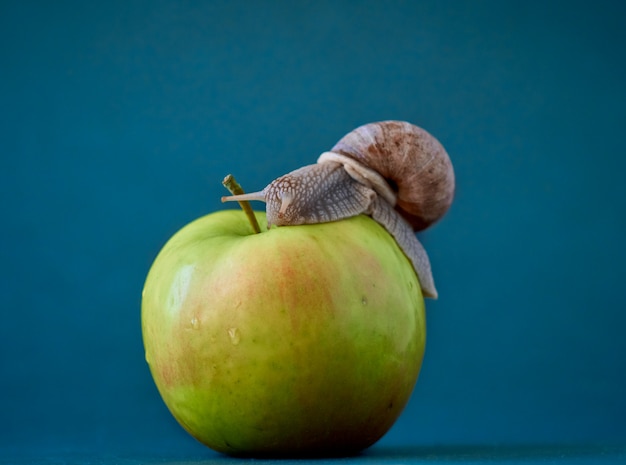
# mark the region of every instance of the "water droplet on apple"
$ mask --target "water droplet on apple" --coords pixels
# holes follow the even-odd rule
[[[194,329],[198,329],[199,327],[199,322],[197,318],[195,317],[194,316],[191,320],[191,327]]]
[[[228,335],[232,344],[235,345],[239,344],[240,340],[240,334],[238,328],[229,328],[228,331]]]
[[[366,296],[363,296],[361,301],[363,306],[367,306],[368,302],[368,300]]]

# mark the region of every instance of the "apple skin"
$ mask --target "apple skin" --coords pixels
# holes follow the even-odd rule
[[[220,211],[195,220],[176,233],[157,256],[148,274],[142,296],[142,329],[146,358],[158,390],[173,416],[193,437],[214,450],[233,455],[341,455],[355,453],[373,444],[390,429],[409,399],[419,373],[424,353],[426,328],[424,302],[414,270],[391,236],[373,220],[365,215],[332,223],[274,228],[255,235],[242,211]],[[261,226],[266,224],[265,213],[255,213]]]

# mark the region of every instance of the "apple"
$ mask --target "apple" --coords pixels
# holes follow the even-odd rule
[[[354,453],[372,445],[389,430],[409,400],[420,370],[425,346],[425,308],[416,273],[394,240],[378,223],[366,216],[317,225],[275,227],[255,235],[243,211],[220,211],[193,221],[174,235],[158,254],[148,274],[142,296],[142,329],[146,358],[160,395],[174,417],[192,436],[214,450],[233,455],[340,455]],[[264,213],[254,212],[260,224],[266,224]]]

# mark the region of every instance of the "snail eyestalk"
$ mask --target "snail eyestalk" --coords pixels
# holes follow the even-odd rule
[[[255,234],[261,233],[261,230],[253,210],[247,199],[237,199],[238,203],[246,215],[250,223]],[[228,174],[222,182],[223,186],[234,196],[240,196],[244,195],[244,191],[231,174]],[[228,197],[222,197],[222,202],[228,201]]]

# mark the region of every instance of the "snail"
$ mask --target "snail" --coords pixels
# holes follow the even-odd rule
[[[449,156],[439,141],[426,131],[410,123],[399,121],[384,121],[362,125],[344,136],[331,150],[320,155],[316,164],[308,165],[277,178],[260,192],[222,197],[222,201],[265,201],[269,229],[274,224],[278,226],[322,223],[343,219],[361,214],[369,215],[392,235],[415,269],[424,296],[436,299],[437,294],[427,253],[415,235],[415,231],[423,230],[441,218],[449,208],[454,195],[455,185],[454,171]]]

